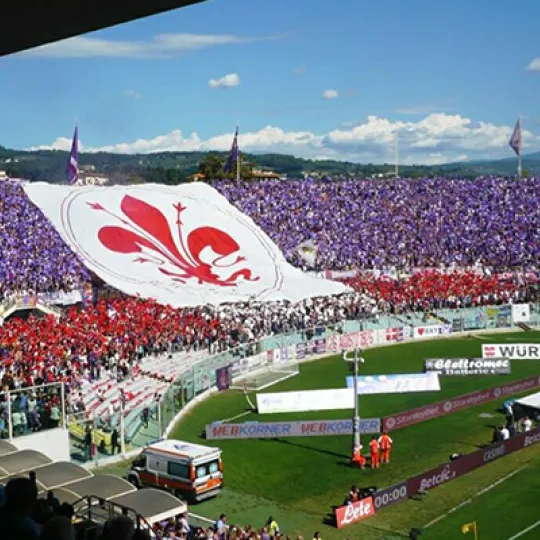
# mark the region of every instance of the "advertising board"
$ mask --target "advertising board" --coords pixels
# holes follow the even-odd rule
[[[407,481],[404,481],[386,488],[379,490],[373,495],[375,508],[377,510],[401,501],[407,499],[408,497]]]
[[[413,338],[418,339],[434,337],[441,335],[449,335],[452,331],[452,324],[448,325],[434,325],[422,327],[415,327],[413,330]]]
[[[440,391],[440,384],[437,372],[428,372],[430,373],[410,374],[395,374],[383,375],[359,376],[357,384],[357,395],[379,394],[400,393],[422,392],[429,391]],[[346,384],[348,388],[352,388],[354,383],[352,375],[346,378]]]
[[[517,435],[505,441],[499,442],[461,456],[454,460],[440,465],[397,484],[377,491],[373,494],[374,506],[377,511],[385,507],[439,486],[509,454],[526,448],[532,445],[540,443],[540,427],[531,431]]]
[[[383,431],[389,431],[399,429],[405,427],[475,406],[540,387],[540,377],[534,376],[486,389],[455,397],[448,400],[434,403],[406,411],[387,417],[383,418]]]
[[[345,409],[353,409],[354,405],[354,393],[349,389],[345,388],[343,389],[315,390],[307,391],[296,391],[276,393],[258,393],[256,397],[257,399],[257,409],[260,414],[294,412],[298,412]]]
[[[377,331],[373,330],[364,330],[366,331],[355,332],[344,334],[337,334],[330,336],[326,339],[326,350],[330,352],[341,352],[345,350],[350,350],[356,347],[362,348],[374,346],[377,342]]]
[[[352,525],[375,515],[375,509],[373,497],[367,497],[351,504],[340,507],[335,510],[336,525],[338,529],[340,529],[348,525]]]
[[[501,358],[432,358],[424,360],[424,368],[425,372],[434,372],[444,376],[492,375],[511,374],[511,363],[509,359]]]
[[[272,422],[249,422],[241,424],[214,423],[206,426],[206,439],[211,440],[240,439],[274,438],[348,435],[352,434],[352,418],[343,420],[318,420],[310,421]],[[381,422],[379,418],[360,419],[359,429],[361,434],[380,434]]]
[[[540,360],[540,344],[482,344],[482,358],[506,358],[520,360]]]

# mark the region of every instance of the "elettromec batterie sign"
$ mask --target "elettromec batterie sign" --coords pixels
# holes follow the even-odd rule
[[[507,358],[437,358],[435,359],[426,359],[424,362],[424,370],[427,372],[435,372],[440,375],[447,376],[488,375],[499,375],[511,373],[511,361]]]

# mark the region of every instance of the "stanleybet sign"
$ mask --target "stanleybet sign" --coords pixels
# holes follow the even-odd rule
[[[424,363],[424,372],[435,372],[440,375],[447,376],[488,375],[502,375],[511,373],[511,364],[509,358],[440,358],[436,359],[427,359]]]

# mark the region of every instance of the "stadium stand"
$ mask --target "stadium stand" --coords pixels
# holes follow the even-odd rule
[[[452,179],[257,182],[216,182],[214,186],[269,234],[293,264],[345,281],[355,291],[338,297],[314,298],[298,303],[256,303],[176,309],[147,300],[127,297],[100,285],[62,240],[16,182],[0,182],[0,247],[5,255],[0,261],[0,308],[18,295],[89,289],[94,284],[94,300],[46,314],[13,314],[0,321],[0,380],[3,390],[11,390],[11,426],[6,425],[8,405],[5,395],[0,399],[0,435],[22,435],[58,425],[59,394],[52,390],[34,390],[34,386],[56,382],[64,383],[70,432],[79,442],[83,453],[95,451],[86,442],[88,432],[101,455],[113,454],[113,435],[122,423],[126,444],[131,442],[156,408],[160,398],[172,382],[206,356],[235,349],[260,339],[280,336],[281,347],[287,345],[287,333],[337,327],[350,321],[361,321],[364,329],[375,327],[379,316],[385,315],[391,326],[417,326],[453,322],[451,308],[461,308],[460,317],[475,317],[475,306],[528,302],[538,300],[538,268],[540,179],[481,178],[471,181]],[[189,538],[210,532],[185,525],[179,501],[136,490],[122,478],[93,474],[73,463],[55,462],[33,450],[16,451],[16,446],[0,439],[0,485],[34,471],[40,498],[50,491],[59,502],[71,504],[81,523],[98,522],[100,531],[107,521],[126,512],[140,528],[152,527],[159,537],[190,531]],[[306,240],[315,243],[317,254],[314,269],[303,259],[297,247]],[[253,531],[237,527],[234,538],[247,538]]]
[[[362,179],[331,181],[301,181],[217,182],[213,185],[232,203],[249,216],[273,239],[291,261],[300,266],[305,264],[295,249],[305,240],[316,240],[319,248],[319,265],[320,269],[375,268],[380,270],[391,268],[471,266],[477,264],[497,268],[536,268],[538,259],[540,178],[519,179],[511,178],[481,177],[474,180],[449,178],[393,179],[382,180]],[[355,234],[342,234],[352,230]]]

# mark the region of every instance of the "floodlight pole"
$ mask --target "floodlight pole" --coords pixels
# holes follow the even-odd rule
[[[352,362],[354,367],[353,384],[354,407],[353,426],[352,456],[354,457],[356,449],[360,449],[361,444],[360,441],[360,421],[357,391],[358,383],[358,363],[364,363],[364,358],[360,357],[361,349],[356,348],[352,351],[343,351],[343,360],[347,362]],[[354,355],[351,357],[351,352]]]

